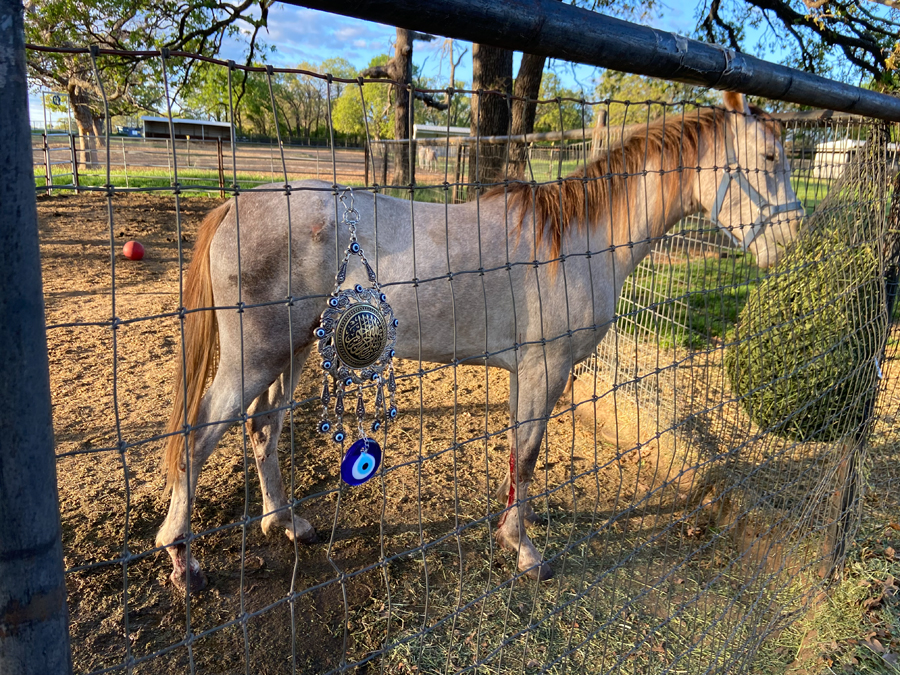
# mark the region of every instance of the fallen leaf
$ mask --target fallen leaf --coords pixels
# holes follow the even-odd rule
[[[896,553],[893,547],[888,547],[885,549],[885,553],[887,557],[893,559],[896,555]]]
[[[863,642],[864,645],[874,652],[880,654],[884,654],[885,650],[881,642],[875,638],[872,638]]]
[[[863,608],[867,610],[877,608],[881,603],[883,599],[883,594],[878,595],[880,596],[866,599],[863,603]]]

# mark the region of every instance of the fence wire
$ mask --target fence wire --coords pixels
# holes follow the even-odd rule
[[[71,140],[68,174],[37,163],[46,304],[74,664],[77,673],[383,673],[760,672],[787,665],[793,657],[778,640],[786,628],[815,611],[855,535],[867,457],[898,446],[896,344],[891,314],[897,275],[893,129],[863,118],[773,122],[697,102],[539,101],[539,112],[576,108],[584,128],[554,141],[488,140],[475,119],[471,139],[444,137],[401,142],[374,137],[365,97],[392,82],[353,80],[368,138],[364,149],[343,148],[333,140],[331,76],[304,73],[325,81],[331,143],[314,155],[280,142],[256,150],[241,143],[236,129],[214,149],[192,141],[112,138],[107,119],[105,137]],[[339,207],[344,185],[354,186],[362,243],[399,318],[396,419],[379,432],[385,455],[376,478],[354,489],[341,482],[339,468],[345,447],[318,433],[322,369],[309,349],[347,240]],[[790,421],[840,387],[839,407],[821,426],[790,436],[782,418],[762,426],[754,402],[758,393],[806,377],[846,342],[861,361],[852,373],[786,413]],[[819,315],[836,306],[853,308],[840,339],[800,362],[787,346],[766,361],[780,369],[736,393],[728,354],[776,332],[798,344]],[[197,496],[171,507],[159,457],[175,389],[184,410],[176,432],[183,466],[205,464],[192,453],[197,438],[214,438],[202,474],[189,477]],[[175,373],[191,359],[189,320],[215,313],[219,334],[207,353],[218,362],[217,382],[192,421],[190,382]],[[875,280],[829,277],[805,284],[813,309],[774,316],[765,309],[781,278],[817,279],[834,260],[861,260],[870,255]],[[231,205],[209,250],[213,301],[193,305],[185,277],[205,214],[223,202]],[[726,172],[738,173],[772,207],[799,198],[808,217],[793,245],[794,211],[776,212],[747,253],[741,247],[762,207],[737,187],[715,200]],[[827,252],[759,268],[761,256],[835,231],[842,234]],[[209,585],[196,593],[172,584],[168,545],[185,566],[196,557]],[[446,90],[439,96],[513,101],[502,93]],[[124,260],[120,247],[131,238],[144,241],[144,261]],[[535,561],[514,522],[520,514],[551,579]],[[277,69],[253,68],[249,74],[270,87]],[[229,119],[234,120],[233,62],[227,68]],[[157,55],[164,66],[193,55]],[[503,483],[511,464],[519,491]]]

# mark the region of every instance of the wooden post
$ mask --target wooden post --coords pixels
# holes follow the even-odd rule
[[[224,199],[225,195],[224,163],[222,139],[219,137],[216,139],[217,149],[218,172],[219,176],[220,197]]]
[[[364,183],[368,188],[369,182],[369,150],[368,139],[364,143]]]
[[[70,144],[70,149],[72,160],[72,164],[73,182],[75,186],[75,190],[76,194],[80,194],[80,184],[78,166],[78,158],[74,134],[69,134]]]
[[[121,138],[121,142],[123,161],[123,169],[125,176],[126,188],[130,187],[129,180],[127,172],[127,158],[125,146],[125,137]]]
[[[454,177],[452,197],[453,203],[458,203],[459,185],[462,167],[462,159],[463,145],[457,145],[455,174]]]

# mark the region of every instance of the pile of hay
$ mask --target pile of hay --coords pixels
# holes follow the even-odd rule
[[[873,243],[855,243],[864,223],[831,223],[802,236],[752,294],[741,312],[735,340],[725,354],[725,366],[735,395],[741,397],[745,410],[760,427],[792,440],[834,441],[866,422],[877,381],[877,360],[885,327],[884,294],[878,251]]]

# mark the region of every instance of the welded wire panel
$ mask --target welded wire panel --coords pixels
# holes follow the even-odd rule
[[[869,433],[881,446],[896,442],[895,339],[887,340],[897,245],[890,231],[893,147],[886,128],[860,119],[817,126],[746,114],[742,99],[668,104],[570,100],[538,101],[538,119],[575,119],[584,132],[546,141],[505,140],[476,115],[468,138],[450,135],[451,121],[412,98],[409,140],[387,137],[366,101],[389,99],[392,82],[347,80],[299,71],[252,68],[246,78],[269,95],[267,143],[242,133],[235,93],[246,71],[213,62],[224,90],[227,140],[172,139],[89,138],[80,181],[38,187],[59,480],[75,669],[78,673],[581,672],[760,672],[784,667],[794,655],[778,641],[818,606],[821,590],[844,558],[856,527]],[[398,320],[395,372],[396,417],[373,432],[375,386],[364,387],[361,426],[385,451],[375,478],[355,488],[341,482],[340,461],[357,434],[357,389],[346,389],[344,418],[322,399],[324,373],[313,333],[331,296],[349,235],[343,220],[352,185],[361,245]],[[327,146],[297,143],[279,114],[280,83],[292,76],[316,83],[326,112]],[[793,408],[774,408],[764,394],[821,375],[836,353],[855,365],[811,399],[792,389]],[[432,91],[446,101],[509,103],[504,95]],[[357,113],[363,131],[355,145],[335,127],[335,116]],[[807,326],[823,317],[841,330],[820,348]],[[829,250],[792,253],[808,237],[831,237]],[[417,115],[448,133],[413,139]],[[145,244],[143,261],[124,259],[121,246],[131,239]],[[344,442],[319,432],[321,420],[344,422]],[[179,118],[179,100],[167,91],[165,117]],[[350,266],[346,283],[368,283],[365,270]],[[186,57],[160,57],[165,76]],[[888,509],[895,482],[878,487]]]

